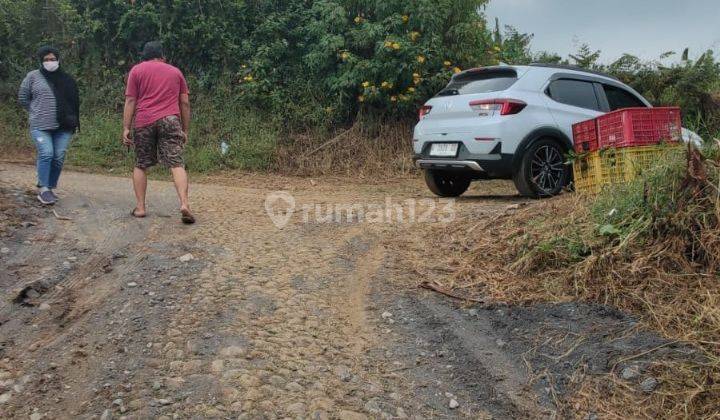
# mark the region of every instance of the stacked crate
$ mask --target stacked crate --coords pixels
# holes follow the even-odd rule
[[[592,120],[580,122],[573,126],[574,149],[576,154],[573,164],[575,188],[579,193],[597,194],[604,185],[622,183],[632,180],[659,160],[667,159],[668,154],[678,152],[681,138],[681,118],[680,109],[676,107],[664,108],[627,108],[609,113]]]

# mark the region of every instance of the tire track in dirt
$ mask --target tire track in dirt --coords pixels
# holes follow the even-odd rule
[[[349,280],[348,289],[348,305],[346,306],[347,314],[351,324],[347,334],[353,342],[355,354],[361,354],[368,346],[368,342],[371,332],[368,325],[366,305],[371,283],[384,262],[385,250],[383,246],[376,243],[372,243],[367,251],[359,256]]]

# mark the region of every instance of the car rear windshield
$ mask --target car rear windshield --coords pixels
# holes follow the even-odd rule
[[[518,80],[517,73],[514,69],[494,69],[490,70],[484,70],[469,72],[457,75],[450,82],[444,89],[437,94],[437,96],[446,96],[472,94],[493,92],[506,90],[510,87]]]

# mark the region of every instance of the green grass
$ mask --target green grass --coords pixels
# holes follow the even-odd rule
[[[11,151],[27,149],[33,149],[33,145],[30,140],[25,121],[26,119],[25,111],[18,106],[10,106],[3,104],[0,107],[0,150],[6,151]]]
[[[576,222],[548,230],[542,230],[543,234],[539,237],[525,234],[525,240],[520,242],[521,264],[526,260],[553,266],[562,267],[581,262],[594,253],[615,247],[622,249],[647,243],[672,231],[681,231],[684,223],[695,223],[694,219],[707,219],[703,213],[712,210],[683,206],[688,200],[687,191],[682,187],[687,171],[687,158],[684,148],[669,150],[666,155],[632,181],[607,186],[589,202],[583,203]],[[701,151],[707,158],[716,159],[719,152],[717,147],[709,143]],[[544,215],[533,220],[532,224],[538,226],[555,226]],[[712,182],[716,182],[709,173]]]
[[[122,124],[120,116],[105,112],[85,116],[81,121],[81,130],[73,139],[69,148],[67,162],[72,165],[85,167],[106,169],[125,168],[132,168],[132,154],[121,144]]]
[[[591,218],[596,226],[596,234],[611,238],[615,237],[621,242],[631,237],[641,239],[649,234],[655,224],[672,216],[675,211],[678,195],[682,193],[680,186],[687,167],[687,159],[683,148],[675,152],[669,152],[663,160],[658,162],[633,181],[623,184],[617,184],[603,190],[592,203],[590,207]]]
[[[193,109],[193,120],[189,136],[189,144],[185,157],[189,170],[204,173],[225,169],[264,170],[270,165],[280,134],[280,126],[269,118],[265,120],[259,112],[242,108],[231,104],[224,105],[201,102]],[[222,155],[220,146],[223,141],[229,145],[228,154]]]
[[[259,112],[229,103],[220,104],[206,99],[194,104],[189,141],[184,156],[188,171],[198,173],[210,173],[229,169],[262,170],[268,168],[271,163],[280,134],[280,125],[270,118],[264,118]],[[122,115],[119,111],[102,110],[91,112],[84,110],[81,120],[81,129],[72,140],[68,154],[67,163],[75,166],[107,170],[129,170],[133,166],[134,154],[123,146],[121,141],[122,127]],[[34,151],[33,146],[28,137],[25,112],[16,106],[3,104],[0,108],[0,148],[4,149]],[[220,145],[224,140],[229,146],[228,152],[223,156]]]
[[[688,160],[685,147],[674,151],[669,151],[664,158],[630,182],[607,186],[587,204],[588,216],[583,228],[579,226],[571,226],[532,245],[526,245],[526,252],[553,255],[562,255],[569,262],[579,262],[591,254],[591,248],[597,245],[626,247],[632,244],[636,246],[641,245],[674,232],[681,232],[691,226],[703,226],[704,222],[715,217],[715,207],[705,202],[699,204],[684,185],[687,176]],[[700,152],[709,160],[718,161],[720,150],[713,142],[707,142]],[[717,170],[707,170],[708,183],[718,185]],[[706,168],[713,168],[712,164]]]

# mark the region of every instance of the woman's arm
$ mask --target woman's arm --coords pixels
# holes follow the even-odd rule
[[[30,75],[28,74],[22,82],[19,89],[18,96],[18,101],[22,107],[29,111],[30,103],[32,99],[32,95]]]

